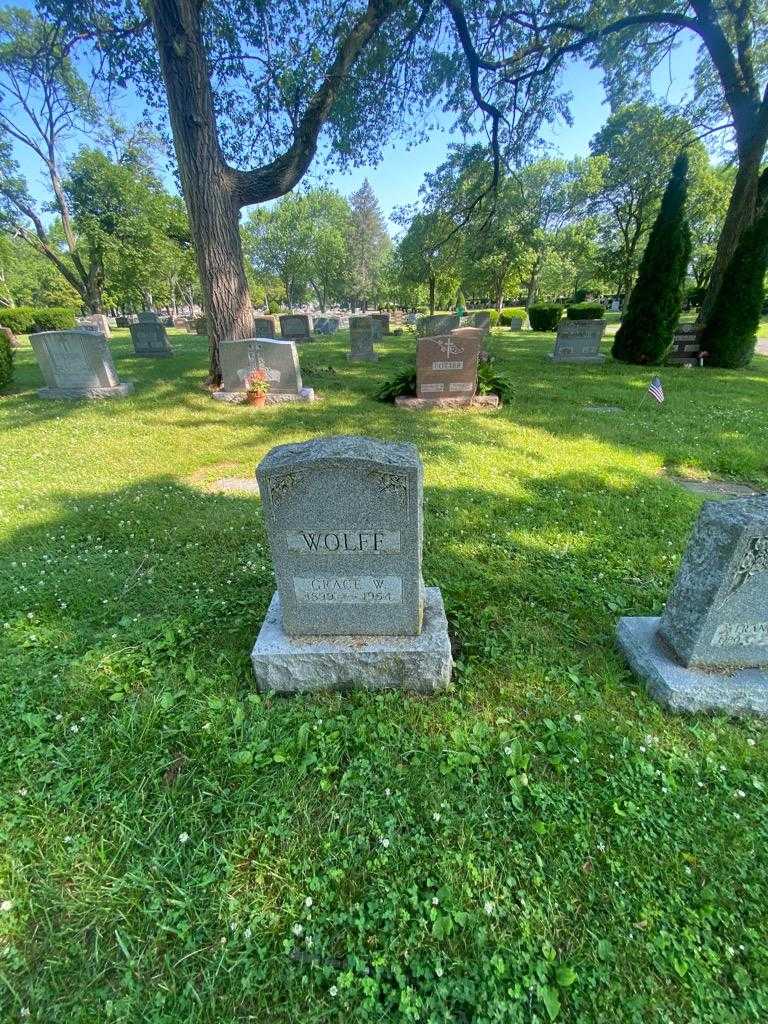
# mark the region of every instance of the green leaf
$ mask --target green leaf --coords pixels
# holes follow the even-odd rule
[[[613,948],[611,942],[605,939],[600,939],[597,944],[597,950],[599,958],[604,961],[607,961],[613,958]]]
[[[573,984],[577,979],[577,974],[569,965],[561,965],[556,968],[555,977],[558,984],[562,987],[567,987]]]
[[[556,990],[550,986],[543,988],[541,993],[544,1004],[551,1021],[554,1021],[559,1015],[561,1008],[561,1004]]]

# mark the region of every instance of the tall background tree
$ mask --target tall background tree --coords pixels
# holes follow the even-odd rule
[[[670,180],[664,193],[658,215],[653,225],[641,262],[637,281],[629,299],[627,310],[614,340],[612,351],[615,358],[627,362],[643,364],[660,364],[670,349],[682,306],[687,269],[691,251],[691,240],[686,214],[688,156],[684,152],[675,160]]]
[[[367,178],[360,188],[350,196],[350,231],[349,242],[352,278],[351,284],[353,303],[367,308],[369,304],[376,301],[382,265],[392,244],[384,221],[378,200]]]
[[[103,269],[97,258],[85,251],[77,235],[63,181],[63,146],[75,130],[96,124],[98,110],[90,88],[78,70],[70,54],[74,41],[72,31],[59,24],[48,23],[21,8],[9,7],[0,11],[0,216],[16,235],[51,262],[79,296],[86,309],[95,312],[102,310]],[[22,148],[33,159],[50,183],[58,230],[52,230],[31,196],[28,186],[12,153],[11,142]]]

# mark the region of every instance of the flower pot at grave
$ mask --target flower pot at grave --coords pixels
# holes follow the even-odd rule
[[[266,404],[267,397],[266,393],[262,393],[246,392],[246,403],[259,408],[263,408]]]

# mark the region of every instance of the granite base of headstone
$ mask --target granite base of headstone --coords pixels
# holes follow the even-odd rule
[[[296,345],[291,340],[260,338],[226,340],[221,343],[219,351],[222,376],[222,388],[212,393],[214,400],[235,404],[245,402],[248,375],[259,369],[265,373],[270,386],[267,396],[267,405],[272,405],[302,401],[315,401],[315,390],[303,386]]]
[[[650,694],[661,704],[674,711],[768,715],[768,496],[704,503],[662,617],[624,617],[618,622],[617,642],[634,673],[644,680]]]
[[[554,363],[565,363],[598,364],[605,361],[606,356],[599,351],[606,325],[605,319],[587,320],[576,320],[562,319],[558,325],[554,351],[548,356]]]
[[[45,387],[38,390],[39,397],[46,399],[91,399],[124,397],[134,390],[134,382],[120,382],[106,338],[100,332],[78,330],[64,330],[32,334],[29,339],[45,382]]]
[[[665,359],[666,364],[673,366],[698,366],[698,355],[701,349],[700,340],[703,328],[692,324],[678,325],[674,333],[672,347]]]
[[[369,316],[350,316],[349,323],[350,351],[346,354],[349,362],[378,362],[379,356],[372,347],[376,336],[373,318]]]
[[[313,325],[312,318],[304,314],[284,314],[279,316],[281,337],[285,340],[291,340],[298,343],[312,340],[312,335]]]
[[[259,690],[292,693],[332,689],[401,689],[427,693],[444,688],[451,681],[452,659],[446,617],[439,589],[423,587],[422,570],[423,507],[423,470],[416,446],[345,435],[278,447],[269,452],[256,470],[277,588],[250,657]]]
[[[165,326],[157,320],[141,320],[135,324],[131,324],[129,328],[135,356],[140,357],[169,357],[173,355],[174,351],[168,340]]]

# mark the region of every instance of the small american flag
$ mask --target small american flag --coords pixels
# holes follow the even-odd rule
[[[664,391],[661,380],[658,376],[654,376],[648,388],[648,393],[659,403],[663,403],[665,399]]]

